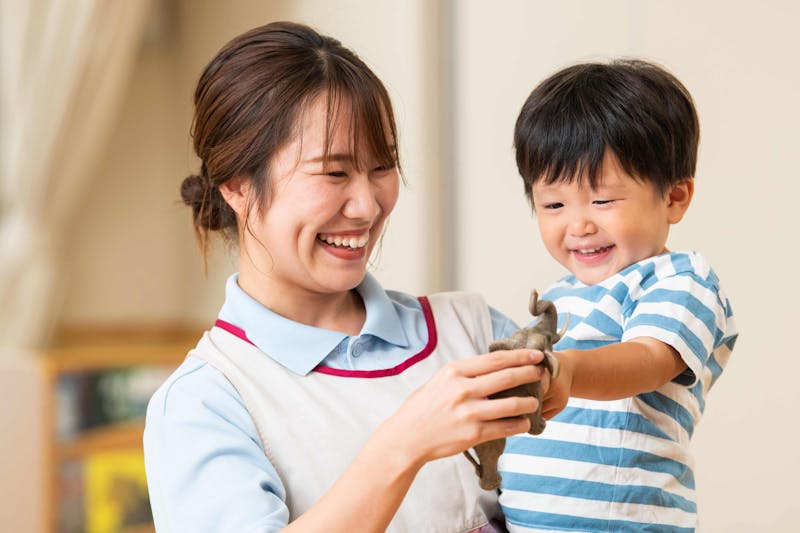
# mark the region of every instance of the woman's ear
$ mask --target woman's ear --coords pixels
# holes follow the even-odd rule
[[[241,219],[246,217],[249,203],[249,196],[251,187],[251,183],[249,179],[241,177],[236,177],[230,179],[219,185],[219,191],[226,202],[234,211],[237,215],[237,217]]]
[[[682,219],[688,208],[692,199],[694,190],[694,183],[693,178],[687,178],[674,185],[667,195],[668,221],[671,224],[676,224]]]

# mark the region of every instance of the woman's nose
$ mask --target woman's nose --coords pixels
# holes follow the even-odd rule
[[[374,220],[380,212],[380,206],[377,200],[377,189],[366,174],[356,176],[351,182],[348,188],[348,195],[343,210],[343,214],[349,218],[370,221]]]

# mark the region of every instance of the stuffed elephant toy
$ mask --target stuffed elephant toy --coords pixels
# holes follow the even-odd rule
[[[568,318],[561,332],[557,332],[557,309],[551,301],[538,299],[538,292],[532,290],[529,307],[532,316],[543,316],[535,325],[520,329],[510,337],[499,339],[490,344],[489,351],[519,349],[523,348],[541,350],[545,355],[541,364],[549,370],[553,379],[557,377],[559,370],[559,362],[552,352],[553,345],[561,339],[567,328]],[[479,486],[486,490],[494,490],[500,486],[501,479],[497,467],[498,459],[505,447],[505,437],[481,443],[474,447],[478,460],[476,461],[467,450],[463,453],[475,467],[476,473],[480,477]],[[531,423],[529,433],[536,436],[544,430],[545,424],[541,411],[542,392],[540,382],[536,381],[493,394],[489,398],[499,398],[517,396],[535,396],[540,402],[537,410],[529,415]]]

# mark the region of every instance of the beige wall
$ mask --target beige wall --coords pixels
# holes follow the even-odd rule
[[[146,40],[119,121],[76,219],[74,238],[65,266],[70,279],[66,298],[64,322],[69,325],[101,322],[105,324],[187,322],[206,324],[215,316],[222,299],[223,278],[236,269],[232,254],[222,247],[212,256],[207,280],[192,237],[189,210],[179,203],[178,188],[183,177],[198,170],[188,140],[193,87],[204,65],[229,38],[255,25],[281,19],[300,20],[338,37],[359,53],[385,82],[396,107],[403,162],[410,181],[389,223],[390,237],[373,269],[387,285],[416,293],[428,292],[437,286],[436,269],[430,269],[427,262],[436,251],[440,225],[430,223],[437,211],[424,208],[436,195],[430,169],[437,165],[438,124],[430,118],[437,94],[421,79],[430,72],[427,28],[435,20],[436,10],[422,1],[387,3],[355,1],[336,4],[322,1],[284,2],[245,1],[223,2],[185,0],[155,17],[160,29]]]
[[[582,60],[621,55],[643,56],[663,63],[682,79],[695,97],[701,121],[702,136],[694,202],[686,218],[672,230],[669,246],[674,249],[698,249],[710,259],[731,298],[741,335],[729,366],[710,396],[707,411],[694,440],[700,516],[704,532],[794,531],[797,527],[796,480],[800,473],[799,434],[793,412],[800,399],[795,381],[800,369],[793,333],[800,284],[795,274],[799,228],[796,206],[800,193],[797,165],[800,80],[797,58],[800,6],[793,2],[657,2],[653,1],[547,2],[509,1],[499,4],[471,0],[458,3],[457,38],[458,45],[456,174],[461,184],[458,207],[460,286],[485,293],[496,306],[526,321],[526,298],[531,286],[542,286],[563,273],[540,244],[515,169],[511,147],[512,128],[520,107],[534,85],[555,69]]]
[[[579,60],[617,55],[640,55],[662,62],[682,79],[695,96],[703,128],[696,198],[688,216],[672,233],[671,248],[700,250],[711,259],[734,305],[742,335],[729,368],[714,391],[695,439],[701,518],[705,531],[791,531],[794,526],[793,480],[800,472],[792,410],[800,398],[791,378],[800,370],[790,334],[799,284],[792,274],[798,228],[794,205],[800,194],[795,163],[800,79],[795,59],[800,8],[791,1],[736,4],[725,2],[585,1],[577,2],[452,0],[448,2],[295,1],[176,1],[169,32],[153,35],[144,48],[120,119],[80,210],[66,267],[70,277],[64,323],[189,321],[207,324],[221,303],[221,280],[236,267],[222,252],[215,255],[206,281],[192,240],[188,209],[176,203],[179,180],[196,169],[187,140],[192,87],[203,65],[227,39],[251,26],[283,17],[303,21],[341,38],[370,63],[392,92],[401,131],[401,146],[409,184],[391,221],[377,273],[387,286],[417,293],[451,285],[484,293],[494,306],[525,322],[527,293],[533,285],[541,287],[562,273],[542,248],[523,198],[511,152],[511,130],[520,105],[534,84],[554,69]],[[447,240],[448,225],[440,221],[442,182],[452,176],[457,187],[455,233]],[[438,26],[453,26],[452,62],[439,66]],[[443,278],[442,249],[456,248],[456,279]],[[455,167],[440,172],[450,150],[455,152]],[[441,73],[451,69],[455,76],[441,85]],[[442,85],[450,90],[446,99],[439,96]],[[455,18],[440,21],[442,9]]]

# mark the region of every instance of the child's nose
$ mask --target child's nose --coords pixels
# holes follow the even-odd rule
[[[581,216],[582,217],[577,217],[570,223],[569,230],[570,234],[577,237],[581,237],[592,234],[597,232],[597,228],[594,222],[590,218]]]

